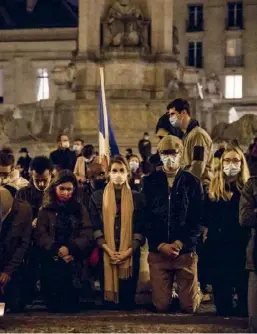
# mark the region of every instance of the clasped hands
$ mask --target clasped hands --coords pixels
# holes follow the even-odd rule
[[[63,259],[66,263],[68,263],[72,261],[73,261],[73,257],[69,254],[69,251],[67,247],[63,246],[59,249],[58,254],[58,256]]]
[[[110,260],[110,263],[114,265],[118,265],[122,264],[125,260],[131,256],[133,252],[132,248],[127,249],[129,250],[123,251],[112,251],[107,245],[103,245],[106,247],[103,247],[106,252],[109,256]]]
[[[164,243],[159,247],[159,251],[165,255],[170,257],[174,259],[178,257],[180,252],[180,250],[176,244],[174,243],[170,244]]]

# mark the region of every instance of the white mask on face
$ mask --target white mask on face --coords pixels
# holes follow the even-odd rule
[[[94,157],[93,155],[92,157],[88,159],[89,158],[85,158],[85,162],[87,163],[91,163],[93,161]]]
[[[173,156],[175,155],[161,155],[161,159],[165,168],[170,169],[170,168],[174,169],[174,170],[179,168],[179,163],[180,157],[179,155]]]
[[[236,166],[232,164],[228,164],[230,165],[225,165],[223,168],[224,173],[229,177],[233,177],[239,174],[241,170],[241,167],[240,166]]]
[[[131,161],[129,164],[130,168],[133,172],[137,171],[137,170],[139,167],[139,163],[135,161]]]
[[[171,125],[174,127],[179,128],[181,127],[181,122],[177,117],[175,114],[174,116],[170,116],[169,120]]]
[[[68,141],[63,141],[61,144],[62,148],[69,148],[70,146],[70,142]]]
[[[82,146],[80,145],[75,145],[74,144],[73,149],[75,152],[80,152],[82,150]]]
[[[118,185],[123,185],[127,180],[128,174],[126,173],[112,173],[111,171],[110,176],[110,180],[113,184]]]

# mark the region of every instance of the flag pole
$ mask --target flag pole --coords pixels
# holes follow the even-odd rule
[[[106,100],[105,89],[104,72],[104,68],[102,67],[100,67],[100,77],[101,91],[103,108],[104,122],[105,140],[105,145],[106,151],[105,149],[106,154],[106,158],[108,163],[109,163],[110,157],[109,137],[109,133],[108,118]]]

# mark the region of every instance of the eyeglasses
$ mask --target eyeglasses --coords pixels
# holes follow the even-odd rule
[[[242,161],[236,158],[232,159],[226,158],[228,159],[224,159],[224,163],[228,164],[232,163],[233,164],[238,164]]]

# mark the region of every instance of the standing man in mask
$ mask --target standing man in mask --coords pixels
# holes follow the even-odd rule
[[[74,140],[73,143],[73,149],[76,154],[77,159],[79,156],[80,158],[84,145],[84,140],[83,140],[79,138],[78,138]]]
[[[176,99],[167,106],[170,117],[170,122],[173,126],[181,129],[184,133],[183,142],[184,148],[181,160],[181,167],[199,178],[204,186],[208,186],[213,178],[213,144],[211,139],[207,132],[199,126],[199,122],[191,118],[190,105],[186,100],[180,99]]]
[[[69,169],[67,170],[73,171],[76,163],[76,153],[70,149],[70,144],[69,137],[66,135],[62,134],[58,136],[57,141],[58,145],[58,149],[50,153],[50,158],[55,168],[59,171],[65,169]]]
[[[152,288],[152,297],[154,305],[159,312],[164,312],[169,311],[172,298],[172,288],[175,275],[178,288],[178,295],[181,309],[185,312],[190,313],[196,312],[200,304],[201,298],[198,287],[197,264],[196,245],[201,231],[200,224],[200,220],[202,208],[203,192],[200,180],[192,174],[180,168],[180,163],[183,150],[181,139],[170,135],[163,138],[159,144],[158,149],[163,165],[163,169],[155,172],[144,178],[144,186],[143,190],[146,200],[146,210],[148,226],[146,235],[149,245],[149,255],[148,260],[150,268],[150,276]]]
[[[22,281],[23,277],[22,273],[23,265],[26,253],[30,244],[32,215],[31,209],[28,203],[13,198],[9,191],[0,186],[0,213],[1,211],[0,223],[0,281],[1,301],[5,302],[10,310],[16,312],[21,311],[24,305],[24,285],[22,288]]]
[[[38,156],[33,159],[30,165],[31,173],[31,179],[29,185],[19,190],[16,195],[16,198],[20,200],[25,201],[31,205],[33,216],[32,228],[33,228],[29,251],[27,255],[26,264],[26,269],[25,271],[27,284],[26,285],[26,291],[27,303],[31,302],[34,298],[37,290],[37,283],[40,279],[40,252],[38,246],[36,245],[35,228],[36,228],[38,212],[42,204],[43,198],[45,192],[48,188],[50,184],[52,177],[53,166],[51,160],[44,156]]]

